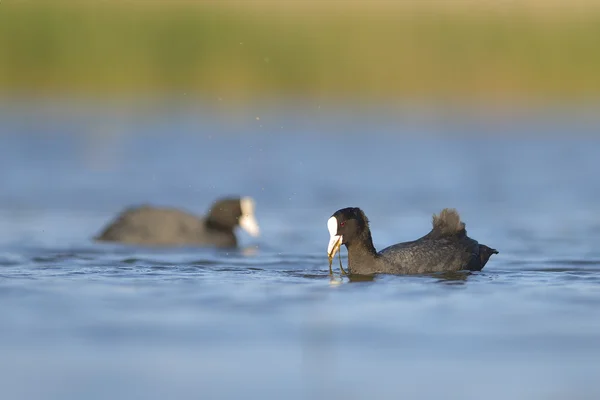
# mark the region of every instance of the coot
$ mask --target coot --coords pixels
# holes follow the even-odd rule
[[[346,208],[336,211],[327,223],[330,236],[328,251],[331,272],[331,261],[342,244],[346,245],[348,253],[348,273],[361,275],[382,274],[419,274],[465,270],[480,271],[486,264],[492,254],[498,254],[497,250],[481,244],[467,236],[465,225],[455,209],[443,209],[438,215],[434,215],[430,232],[417,240],[396,244],[377,252],[374,247],[367,217],[360,208]]]
[[[192,246],[233,247],[237,246],[237,240],[233,229],[238,225],[253,236],[259,236],[259,227],[254,215],[255,204],[252,198],[248,197],[240,198],[223,198],[214,203],[206,217],[200,217],[184,211],[172,208],[155,207],[147,205],[132,207],[125,210],[113,221],[94,239],[98,241],[115,242],[152,246]]]

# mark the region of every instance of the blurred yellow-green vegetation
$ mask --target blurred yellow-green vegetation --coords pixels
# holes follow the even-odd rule
[[[1,94],[112,96],[158,96],[184,93],[201,97],[239,99],[294,97],[384,99],[406,99],[451,98],[541,101],[592,99],[600,95],[600,8],[595,2],[578,0],[571,2],[533,0],[517,2],[419,1],[233,1],[89,1],[55,2],[2,0],[0,4],[0,90]]]

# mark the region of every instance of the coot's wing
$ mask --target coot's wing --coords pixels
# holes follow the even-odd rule
[[[387,273],[406,274],[418,274],[438,272],[456,271],[465,269],[473,256],[471,251],[462,244],[455,238],[442,238],[432,240],[423,238],[412,242],[399,243],[384,249],[380,253],[382,268],[388,268]]]

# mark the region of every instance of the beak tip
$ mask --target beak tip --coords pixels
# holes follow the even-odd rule
[[[240,218],[239,222],[239,226],[250,235],[253,237],[257,237],[260,236],[260,228],[257,221],[253,215],[245,215]]]
[[[341,236],[331,236],[327,251],[329,260],[331,261],[335,255],[339,250],[341,246],[342,238]]]
[[[258,226],[254,226],[252,227],[247,227],[245,230],[250,236],[255,237],[259,237],[260,235],[260,230]]]

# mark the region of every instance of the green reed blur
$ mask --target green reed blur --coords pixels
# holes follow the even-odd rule
[[[110,95],[136,95],[185,93],[211,97],[246,98],[288,96],[301,96],[412,99],[445,96],[500,99],[573,99],[590,98],[600,94],[600,11],[574,15],[542,17],[518,11],[492,12],[426,12],[399,10],[364,12],[359,10],[289,13],[219,7],[218,2],[202,7],[181,4],[170,6],[145,6],[139,3],[124,5],[114,2],[91,5],[55,5],[27,3],[10,4],[0,2],[0,91],[5,95],[12,93]]]

